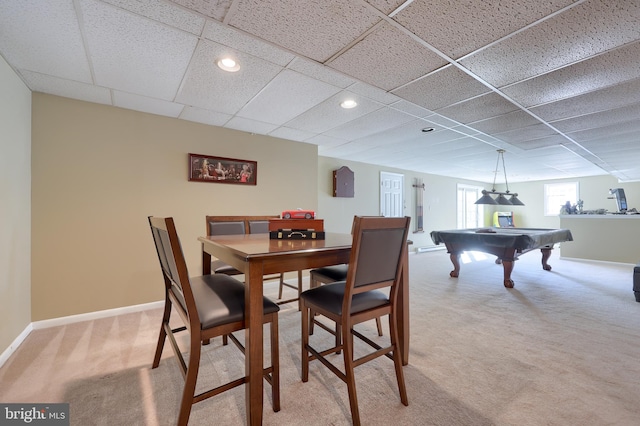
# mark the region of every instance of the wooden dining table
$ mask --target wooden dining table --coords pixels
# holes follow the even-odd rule
[[[349,263],[352,238],[351,234],[325,233],[325,240],[286,240],[270,239],[268,234],[202,236],[198,238],[202,245],[202,275],[210,274],[212,256],[245,273],[245,312],[247,326],[245,332],[245,367],[248,380],[245,386],[245,400],[248,425],[261,425],[263,416],[263,276],[267,274],[305,270],[327,266]],[[408,258],[403,259],[402,284],[399,290],[398,321],[399,344],[404,366],[408,364],[409,338]]]

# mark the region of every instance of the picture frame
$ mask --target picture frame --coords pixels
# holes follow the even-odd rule
[[[257,162],[255,161],[189,153],[189,181],[202,182],[221,183],[247,185],[257,185]]]

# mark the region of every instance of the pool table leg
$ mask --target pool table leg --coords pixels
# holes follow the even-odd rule
[[[511,274],[513,270],[514,265],[514,261],[512,260],[508,260],[502,259],[502,264],[504,272],[504,278],[503,283],[506,288],[513,288],[514,286],[514,282],[511,278]]]
[[[549,271],[552,269],[550,265],[547,262],[550,256],[551,256],[552,248],[541,248],[542,258],[542,265],[544,270]]]
[[[460,253],[450,253],[450,259],[454,267],[454,270],[450,272],[450,277],[459,277],[460,263],[459,261]]]

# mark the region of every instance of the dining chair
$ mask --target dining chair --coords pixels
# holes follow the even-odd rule
[[[246,233],[245,222],[240,220],[241,221],[211,222],[208,223],[208,235],[241,235]],[[211,263],[211,272],[216,273],[225,274],[230,276],[243,274],[245,272],[237,270],[237,269],[218,259],[213,259]]]
[[[393,218],[389,217],[364,217],[356,216],[354,220],[353,239],[346,280],[324,285],[301,292],[300,302],[302,313],[302,381],[307,382],[309,378],[309,364],[314,358],[318,360],[347,384],[352,421],[354,425],[361,425],[357,399],[354,368],[383,355],[392,359],[395,366],[395,372],[402,404],[408,405],[408,401],[403,372],[401,354],[399,350],[397,322],[398,291],[401,281],[403,257],[407,255],[407,239],[410,217]],[[309,325],[317,313],[336,323],[343,337],[333,347],[326,349],[316,349],[310,345]],[[353,325],[388,314],[390,335],[388,346],[382,347],[354,329]],[[354,337],[367,344],[376,350],[354,360]],[[343,371],[331,362],[327,356],[341,350],[343,355]]]
[[[309,274],[310,278],[310,288],[314,288],[324,284],[332,283],[338,281],[342,281],[346,280],[348,269],[348,264],[342,264],[340,265],[334,265],[310,270]],[[377,317],[376,320],[377,331],[379,336],[383,336],[381,317]],[[310,325],[310,334],[313,334],[314,322],[312,321]]]
[[[298,271],[297,285],[287,283],[284,279],[284,273],[279,273],[279,281],[278,304],[283,304],[293,302],[298,300],[302,291],[302,271]],[[269,234],[269,220],[249,220],[249,233],[254,234]],[[297,297],[284,300],[282,300],[284,287],[288,287],[297,291]],[[264,277],[265,281],[269,277]]]
[[[264,234],[269,232],[269,223],[267,218],[272,217],[276,218],[279,216],[264,216],[265,219],[246,219],[249,217],[237,216],[227,217],[222,218],[213,216],[207,216],[207,236],[219,235]],[[212,273],[220,273],[228,275],[239,275],[244,273],[218,259],[212,259],[211,266]],[[265,275],[262,280],[279,280],[279,294],[278,298],[282,300],[282,289],[285,285],[294,288],[294,286],[285,282],[283,273]],[[287,303],[298,299],[294,299],[278,302],[278,304]],[[300,288],[301,274],[299,274],[299,286],[296,288]],[[256,216],[251,217],[256,218]]]
[[[149,221],[164,280],[165,294],[165,303],[163,316],[152,368],[158,368],[165,342],[168,337],[185,380],[177,422],[178,425],[187,425],[193,403],[194,404],[246,383],[248,379],[247,375],[197,394],[195,392],[203,343],[217,336],[227,335],[244,354],[245,349],[242,344],[232,333],[246,328],[245,315],[245,285],[233,277],[223,274],[211,274],[190,278],[173,218],[150,217]],[[263,377],[272,386],[272,405],[275,412],[280,410],[279,356],[278,337],[278,305],[263,296],[264,324],[270,323],[270,348],[271,366],[263,369]],[[186,331],[189,336],[189,353],[187,363],[176,340],[175,334]],[[172,328],[169,321],[173,309],[178,312],[184,325],[177,328]]]

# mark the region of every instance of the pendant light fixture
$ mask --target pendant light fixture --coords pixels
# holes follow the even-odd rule
[[[511,194],[509,190],[504,159],[504,155],[505,150],[501,149],[497,149],[498,155],[494,174],[493,186],[491,190],[492,191],[482,190],[482,197],[475,202],[475,204],[504,205],[516,205],[525,206],[517,197],[517,193]],[[500,160],[502,160],[503,171],[505,180],[506,192],[496,191],[495,186]],[[505,198],[510,195],[509,199]],[[498,197],[493,198],[495,195]]]

